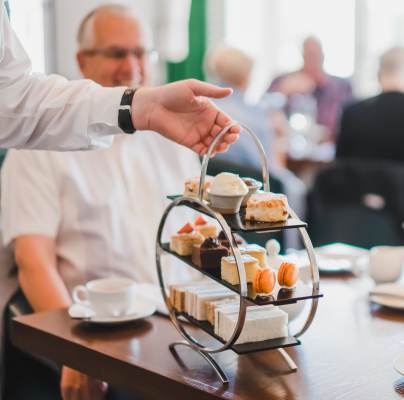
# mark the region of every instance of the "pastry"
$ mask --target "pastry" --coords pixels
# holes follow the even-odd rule
[[[274,271],[268,268],[263,268],[255,271],[254,276],[253,283],[253,287],[257,294],[258,293],[269,294],[272,292],[276,282],[276,275]]]
[[[200,177],[194,177],[196,178],[191,178],[186,180],[185,183],[184,196],[191,197],[198,197],[199,191],[199,189]],[[207,175],[205,176],[204,187],[204,192],[203,199],[208,201],[208,197],[207,190],[209,187],[213,178],[212,176]]]
[[[239,305],[240,303],[238,296],[231,296],[219,300],[207,301],[205,305],[205,310],[208,322],[213,325],[214,325],[215,315],[215,311],[216,309],[230,305]]]
[[[245,219],[254,222],[277,222],[286,221],[289,215],[288,208],[288,204],[286,196],[282,194],[277,194],[269,192],[260,192],[252,195],[247,203],[246,214]]]
[[[288,336],[288,331],[287,327],[288,317],[286,313],[273,305],[268,306],[250,307],[247,308],[247,313],[244,325],[239,337],[235,343],[238,344],[261,341]],[[219,309],[217,315],[217,320],[215,320],[215,331],[223,340],[228,341],[231,337],[235,329],[238,318],[238,311],[232,312],[228,310]]]
[[[261,268],[265,268],[268,266],[267,263],[267,254],[266,249],[256,244],[245,244],[247,245],[240,246],[239,249],[242,255],[243,254],[247,254],[257,259]]]
[[[228,248],[230,248],[230,245],[224,232],[222,231],[221,231],[218,236],[218,241],[219,239],[220,244]],[[237,245],[240,245],[244,243],[243,239],[238,235],[232,233],[234,239]]]
[[[252,178],[246,177],[242,177],[244,178],[241,178],[248,188],[248,192],[246,196],[244,198],[242,202],[242,205],[245,206],[247,205],[247,202],[251,195],[257,192],[262,187],[262,183]]]
[[[171,250],[182,256],[188,256],[192,254],[192,249],[194,244],[199,244],[203,242],[204,238],[202,235],[194,230],[191,224],[188,223],[182,227],[177,233],[171,237],[170,246],[170,250]]]
[[[221,261],[221,278],[231,284],[235,285],[240,283],[238,273],[238,271],[235,259],[232,255],[227,257],[223,257]],[[247,283],[252,283],[255,271],[260,268],[257,259],[248,255],[242,255],[242,261],[245,269],[246,275],[246,279]]]
[[[200,283],[192,284],[187,283],[170,285],[169,292],[170,300],[174,307],[178,312],[186,312],[187,308],[186,300],[190,301],[189,300],[190,293],[213,290],[218,290],[223,289],[223,286],[216,283],[209,283],[204,282]]]
[[[194,229],[201,234],[206,238],[211,237],[217,237],[218,233],[218,230],[216,225],[212,223],[208,223],[202,216],[198,216],[195,221],[194,224]]]
[[[222,246],[218,240],[210,237],[208,237],[204,242],[199,245],[193,245],[192,254],[192,262],[197,266],[205,270],[210,271],[219,271],[222,257],[225,257],[229,255],[229,251],[226,247]]]
[[[222,172],[214,177],[208,191],[211,207],[224,214],[234,214],[239,212],[242,200],[246,194],[247,196],[248,190],[247,185],[240,179],[238,175],[226,172]]]
[[[222,287],[222,289],[214,291],[209,291],[196,294],[192,309],[188,313],[193,317],[198,320],[207,320],[206,305],[207,301],[221,300],[219,299],[227,298],[231,295],[231,291],[227,289]]]
[[[279,285],[284,286],[282,287],[293,288],[296,284],[298,277],[299,273],[298,268],[295,264],[286,262],[285,262],[280,265],[278,273],[278,281]]]

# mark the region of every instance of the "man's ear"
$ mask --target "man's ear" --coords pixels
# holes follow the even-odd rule
[[[76,55],[76,59],[80,70],[82,73],[85,67],[86,58],[82,51],[78,51]]]

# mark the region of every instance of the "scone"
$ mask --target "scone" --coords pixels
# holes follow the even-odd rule
[[[282,194],[277,194],[269,192],[259,192],[261,193],[256,193],[251,196],[247,203],[246,214],[246,220],[257,222],[277,222],[286,221],[289,215],[288,208],[288,204],[286,196]]]
[[[188,223],[177,232],[177,234],[171,237],[170,245],[170,249],[178,254],[182,256],[188,256],[192,255],[192,249],[194,244],[200,244],[204,241],[204,237],[193,229],[192,225]]]
[[[229,256],[221,258],[221,278],[226,281],[233,285],[240,284],[236,262],[234,256]],[[247,255],[242,255],[242,261],[244,265],[245,270],[247,283],[252,283],[254,278],[254,274],[256,270],[260,268],[257,259],[251,256]]]
[[[184,196],[191,197],[198,197],[199,189],[200,177],[194,177],[196,178],[191,178],[186,180],[185,183]],[[213,178],[212,176],[207,175],[205,176],[204,187],[204,193],[203,198],[204,200],[208,200],[208,196],[207,189],[209,188]]]

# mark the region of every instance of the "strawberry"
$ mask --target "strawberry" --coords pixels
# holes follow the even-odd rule
[[[198,216],[195,221],[195,225],[204,225],[208,222],[201,216]]]
[[[192,225],[189,223],[185,224],[177,233],[179,234],[192,233],[193,229]]]

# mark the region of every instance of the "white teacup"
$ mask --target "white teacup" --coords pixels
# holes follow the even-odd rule
[[[404,246],[376,246],[371,249],[369,255],[369,270],[368,268],[369,276],[377,283],[382,283],[395,282],[400,278],[402,271],[402,267],[404,260]]]
[[[90,281],[83,285],[76,286],[73,290],[72,296],[76,303],[91,307],[97,316],[109,316],[113,317],[125,315],[133,306],[135,302],[136,286],[135,282],[131,279],[118,277],[110,277]]]

